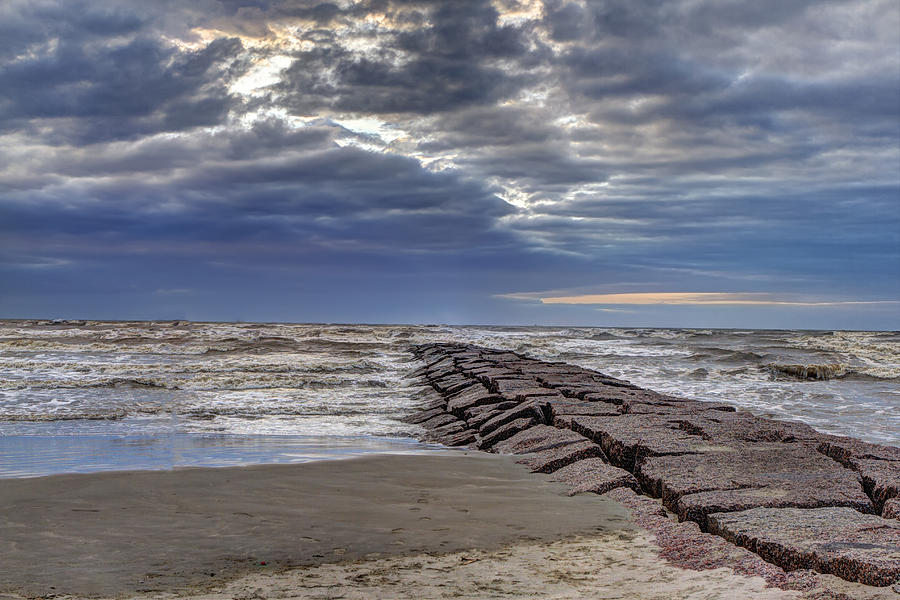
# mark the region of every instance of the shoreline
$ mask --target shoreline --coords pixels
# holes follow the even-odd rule
[[[568,496],[563,485],[529,473],[511,457],[456,451],[439,456],[395,455],[300,464],[63,475],[7,481],[0,489],[0,538],[7,542],[0,547],[0,598],[192,598],[214,600],[239,597],[356,598],[424,598],[453,593],[463,597],[533,597],[590,598],[599,590],[635,598],[658,598],[662,590],[683,598],[730,598],[737,589],[747,597],[771,599],[798,598],[798,594],[767,587],[763,577],[738,575],[726,568],[698,571],[679,568],[660,557],[652,534],[634,524],[630,509],[614,499],[593,494]]]
[[[171,591],[266,571],[386,555],[455,552],[473,548],[494,549],[521,541],[552,541],[566,537],[612,531],[636,531],[625,508],[600,496],[567,497],[559,484],[535,478],[510,458],[458,451],[439,456],[409,455],[367,457],[284,465],[62,475],[5,481],[0,488],[0,565],[0,593],[37,597],[64,594],[87,596],[116,596],[155,591]]]
[[[60,436],[44,435],[17,436],[16,445],[4,444],[4,436],[0,432],[0,453],[4,458],[0,467],[0,481],[73,474],[141,472],[193,468],[224,468],[303,463],[324,460],[336,460],[375,455],[398,455],[455,451],[435,444],[426,444],[413,437],[349,436],[206,434],[184,433],[173,434],[95,435]]]

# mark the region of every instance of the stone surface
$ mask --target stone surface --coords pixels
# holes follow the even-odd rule
[[[900,448],[892,446],[886,446],[864,442],[860,440],[848,437],[819,434],[820,442],[817,447],[818,451],[851,468],[856,460],[863,459],[870,459],[900,461]]]
[[[550,400],[549,405],[552,418],[555,418],[560,415],[602,416],[617,416],[620,414],[615,405],[594,402],[564,399],[562,400]]]
[[[561,468],[553,473],[551,479],[555,481],[559,481],[567,484],[569,488],[569,495],[587,492],[604,494],[616,488],[626,487],[639,492],[640,486],[634,476],[625,470],[608,464],[601,458],[587,458]]]
[[[585,491],[621,495],[662,538],[660,545],[668,559],[705,568],[740,565],[748,573],[763,573],[770,584],[810,591],[809,600],[847,600],[853,593],[831,593],[820,583],[839,579],[807,569],[816,569],[848,579],[842,585],[864,587],[898,576],[884,565],[896,561],[896,528],[900,526],[897,467],[900,463],[900,449],[817,432],[803,424],[771,420],[736,411],[733,406],[676,397],[654,392],[582,367],[530,359],[511,352],[461,344],[430,344],[413,347],[413,352],[427,365],[416,372],[430,382],[418,411],[405,419],[430,427],[426,438],[447,445],[471,445],[494,452],[520,454],[522,462],[567,484],[572,494]],[[732,535],[736,528],[717,530],[715,536],[704,533],[735,515],[751,515],[756,511],[770,511],[755,523],[760,535],[746,537],[747,548],[763,553],[772,549],[771,539],[782,533],[793,543],[772,555],[805,560],[808,566],[788,574],[718,536]],[[794,531],[816,529],[805,521],[814,510],[837,511],[819,521],[823,533],[793,535]],[[661,501],[634,494],[640,490],[661,497],[682,521],[678,522],[662,508]],[[878,509],[882,513],[866,527],[856,525]],[[753,538],[766,542],[757,551]],[[801,511],[806,517],[796,517],[788,511]]]
[[[432,380],[432,386],[440,392],[447,395],[453,394],[461,391],[471,386],[479,384],[478,382],[462,375],[454,374],[454,375]]]
[[[431,441],[448,446],[455,447],[472,445],[477,442],[477,433],[467,428],[456,433],[436,437]]]
[[[805,487],[801,485],[785,485],[781,482],[776,481],[766,486],[740,489],[708,491],[685,495],[678,499],[674,508],[680,520],[691,520],[699,523],[702,528],[707,528],[708,514],[718,512],[732,512],[758,508],[800,508],[809,509],[823,507],[847,507],[851,509],[870,513],[874,510],[868,497],[863,493],[857,492],[847,485],[842,488],[835,488],[832,482],[825,479],[811,477]]]
[[[583,399],[587,396],[592,395],[595,401],[610,401],[603,398],[642,399],[665,399],[670,397],[626,382],[602,377],[593,377],[592,382],[588,385],[583,385],[585,391],[579,393],[579,397]]]
[[[544,381],[548,376],[561,377],[565,377],[584,373],[584,370],[580,367],[563,363],[540,362],[532,365],[527,368],[528,374],[542,381]]]
[[[522,357],[512,352],[489,349],[484,349],[483,354],[485,358],[496,362],[505,363],[516,362],[522,360]]]
[[[638,390],[644,389],[628,381],[612,377],[607,375],[599,374],[601,377],[594,377],[597,382],[606,386],[618,387],[622,388]]]
[[[725,413],[714,411],[704,411],[700,413],[683,417],[686,424],[707,440],[730,442],[734,441],[751,442],[816,442],[821,435],[808,425],[798,422],[782,421],[758,417],[745,412]]]
[[[571,427],[576,431],[600,444],[612,464],[633,471],[636,463],[640,463],[645,457],[672,454],[685,454],[703,451],[710,446],[701,437],[689,434],[678,429],[678,424],[658,415],[624,415],[616,417],[576,417],[571,420]]]
[[[556,391],[548,388],[536,387],[529,387],[520,389],[515,391],[515,399],[521,402],[531,398],[536,398],[538,397],[545,401],[565,400],[565,398]]]
[[[428,441],[436,441],[443,438],[457,434],[467,429],[466,422],[459,420],[455,420],[439,427],[434,428],[426,433],[425,438]]]
[[[698,401],[673,399],[669,400],[649,400],[640,398],[632,400],[627,400],[622,403],[620,410],[623,414],[654,414],[678,416],[701,415],[709,415],[713,418],[717,417],[719,413],[734,413],[736,409],[732,406]]]
[[[426,429],[434,429],[453,422],[458,421],[457,417],[449,413],[443,412],[421,423]]]
[[[874,512],[874,508],[854,473],[803,445],[789,444],[741,444],[733,446],[710,446],[705,452],[685,455],[649,457],[638,466],[636,473],[644,489],[653,496],[658,497],[683,520],[693,520],[705,526],[708,513],[743,510],[758,507],[798,507],[847,506],[863,512]]]
[[[497,416],[509,409],[503,409],[493,408],[498,405],[488,405],[484,407],[489,409],[478,414],[466,420],[469,427],[477,431],[487,422]]]
[[[565,414],[563,415],[553,415],[551,423],[552,425],[558,428],[576,431],[573,421],[577,418],[584,416],[585,415],[573,415]]]
[[[427,361],[424,368],[427,374],[439,371],[442,369],[455,367],[453,359],[442,354],[438,354],[433,360]]]
[[[445,409],[447,402],[445,398],[434,390],[430,389],[427,391],[434,395],[432,399],[427,401],[419,406],[417,407],[421,411],[425,411],[437,408]]]
[[[553,387],[562,386],[566,387],[575,386],[587,386],[596,384],[593,374],[583,370],[576,374],[568,373],[557,373],[544,376],[535,376],[544,386]]]
[[[590,458],[604,458],[602,450],[598,445],[585,439],[585,440],[560,447],[543,450],[528,455],[517,461],[531,468],[532,472],[551,473],[574,462]]]
[[[683,520],[688,519],[704,524],[707,513],[751,508],[759,506],[788,507],[848,506],[866,512],[874,510],[853,472],[805,446],[793,444],[741,444],[731,446],[711,447],[705,452],[697,454],[649,457],[637,467],[636,474],[645,491],[659,498]]]
[[[421,410],[402,418],[400,421],[411,424],[418,424],[423,423],[436,416],[446,414],[446,412],[443,407],[426,410]]]
[[[514,370],[498,366],[480,373],[478,377],[485,385],[489,385],[492,380],[497,379],[497,380],[504,379],[518,379],[522,377],[522,374]]]
[[[523,376],[521,378],[513,379],[497,379],[494,386],[495,391],[499,394],[510,399],[515,399],[519,395],[537,389],[539,393],[536,395],[549,395],[553,393],[553,390],[538,387],[537,382],[530,378]]]
[[[497,443],[511,437],[517,433],[537,424],[534,418],[520,418],[506,424],[496,429],[486,436],[482,436],[479,442],[479,448],[486,450],[490,449]]]
[[[894,499],[887,500],[884,504],[881,515],[884,518],[900,519],[900,499],[896,498],[892,498]]]
[[[457,372],[451,361],[450,365],[444,365],[437,367],[434,369],[427,370],[426,379],[431,383],[437,380],[440,380],[446,377],[454,377],[458,375],[461,376]]]
[[[897,600],[889,588],[877,588],[804,569],[789,572],[763,559],[748,549],[735,545],[719,536],[701,532],[695,522],[678,522],[669,517],[658,501],[636,493],[631,489],[622,487],[611,490],[606,496],[628,507],[636,524],[649,531],[655,536],[660,552],[660,556],[672,564],[687,569],[706,570],[724,567],[744,575],[763,577],[768,585],[787,590],[796,590],[799,598],[807,600]]]
[[[590,394],[595,393],[596,389],[596,384],[593,382],[587,382],[581,383],[576,382],[569,384],[558,384],[553,386],[553,388],[566,397],[576,399],[583,399]]]
[[[473,386],[457,394],[449,397],[446,410],[458,416],[464,416],[466,410],[474,407],[501,402],[503,398],[490,392],[483,386]]]
[[[664,397],[651,391],[628,389],[606,386],[593,386],[590,391],[583,394],[581,399],[593,402],[602,402],[612,404],[621,405],[627,401],[650,401],[655,398],[660,399]]]
[[[483,423],[478,429],[481,435],[485,436],[502,426],[517,419],[526,418],[533,419],[536,423],[540,423],[544,417],[543,411],[539,402],[533,400],[522,403],[513,408],[504,411]]]
[[[492,367],[493,363],[488,362],[478,358],[477,359],[473,359],[458,361],[456,363],[457,367],[464,372],[485,367]]]
[[[509,438],[495,445],[494,451],[498,453],[511,454],[524,454],[557,448],[578,442],[587,441],[584,437],[572,431],[545,425],[535,425],[535,426],[520,432]]]
[[[716,513],[709,516],[710,531],[736,544],[752,550],[768,561],[778,565],[787,570],[811,569],[874,586],[888,586],[900,579],[900,523],[872,515],[865,515],[848,508],[786,509],[759,508],[735,513]]]
[[[487,364],[489,365],[476,367],[464,370],[464,373],[468,376],[480,380],[480,376],[483,374],[487,374],[495,370],[496,372],[497,366],[493,364]]]
[[[856,459],[853,466],[860,474],[865,491],[872,499],[876,507],[876,511],[880,513],[887,500],[900,497],[900,462],[871,459]]]
[[[463,416],[467,420],[472,419],[480,416],[487,412],[507,410],[516,406],[520,403],[519,402],[513,401],[502,401],[497,403],[480,405],[465,410]]]

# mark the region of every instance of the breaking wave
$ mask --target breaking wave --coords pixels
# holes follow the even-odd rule
[[[111,378],[88,379],[77,381],[65,380],[61,381],[57,380],[22,381],[6,382],[0,383],[0,390],[53,389],[77,389],[130,387],[135,388],[155,388],[175,390],[180,389],[177,385],[156,379],[146,378],[110,377]]]
[[[466,342],[516,351],[537,358],[579,364],[665,393],[728,402],[786,418],[800,418],[826,431],[896,441],[896,384],[900,377],[900,332],[741,331],[718,329],[678,329],[586,327],[382,326],[220,323],[57,323],[0,321],[0,421],[97,421],[60,424],[59,430],[143,431],[183,420],[188,431],[231,432],[388,431],[400,426],[388,417],[417,402],[416,384],[405,375],[417,367],[406,350],[408,345],[435,341]],[[10,427],[16,431],[57,430],[52,426],[22,424]]]
[[[698,353],[692,356],[695,360],[700,360],[710,358],[718,362],[759,362],[768,356],[764,353],[743,349],[736,349],[722,348],[707,346],[702,346],[697,348]]]
[[[900,373],[897,369],[865,367],[852,367],[846,364],[838,363],[814,364],[773,364],[765,365],[775,377],[784,376],[800,380],[860,379],[877,380],[889,380],[900,379]]]
[[[0,382],[0,390],[49,390],[58,389],[65,390],[111,388],[125,388],[140,389],[154,388],[171,390],[215,391],[292,388],[322,390],[340,388],[386,388],[391,384],[391,380],[351,377],[321,377],[311,374],[232,372],[204,374],[200,376],[161,379],[138,377],[110,377],[76,380],[23,380],[7,382]],[[399,376],[394,382],[400,383]]]
[[[89,411],[64,411],[42,412],[0,414],[0,420],[14,422],[45,422],[79,420],[102,421],[115,421],[120,420],[129,415],[125,409],[119,408],[105,410],[101,409]]]
[[[767,365],[775,376],[783,375],[803,380],[824,380],[844,377],[848,371],[847,366],[839,363],[827,364],[811,364],[807,365],[797,364],[773,364]]]

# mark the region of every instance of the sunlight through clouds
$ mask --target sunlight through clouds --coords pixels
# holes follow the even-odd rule
[[[43,280],[21,260],[0,260],[0,275],[15,291],[14,306],[52,297],[64,304],[71,281],[95,290],[145,290],[214,286],[224,307],[242,273],[253,272],[270,298],[299,293],[297,285],[343,295],[365,284],[384,299],[366,308],[375,320],[401,298],[453,285],[459,294],[429,299],[436,314],[460,314],[462,301],[471,322],[557,320],[631,322],[623,309],[596,309],[613,303],[657,308],[660,322],[691,305],[727,316],[730,307],[768,307],[772,324],[828,325],[807,308],[821,307],[846,326],[900,326],[897,236],[900,221],[897,126],[900,102],[899,7],[888,0],[733,3],[693,0],[658,3],[564,0],[386,0],[157,3],[70,0],[8,1],[0,11],[0,231],[9,256],[41,256]],[[308,294],[296,302],[298,314],[315,303]],[[550,289],[562,292],[539,295],[510,292]],[[638,294],[625,299],[591,292]]]

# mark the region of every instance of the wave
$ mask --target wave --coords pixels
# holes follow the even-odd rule
[[[718,362],[737,362],[741,363],[748,362],[758,362],[766,357],[767,354],[744,349],[731,349],[712,346],[701,346],[696,348],[697,353],[690,357],[696,360],[700,360],[711,359]]]
[[[596,333],[589,336],[588,335],[586,339],[597,341],[620,339],[620,337],[610,332],[602,332],[600,333]]]
[[[278,336],[264,336],[259,338],[247,339],[230,337],[215,342],[220,345],[212,345],[202,354],[241,353],[245,353],[260,354],[274,352],[296,351],[301,347],[296,340],[289,338]]]
[[[765,366],[776,376],[786,376],[801,380],[821,380],[842,379],[884,381],[900,379],[900,371],[894,368],[886,367],[860,367],[839,363],[811,364],[780,364],[774,363]]]
[[[300,406],[294,407],[276,406],[278,405],[262,406],[214,406],[183,408],[173,411],[179,416],[191,419],[206,420],[221,416],[256,419],[274,416],[327,417],[331,416],[360,416],[372,414],[367,410],[356,410],[344,408],[334,411],[317,410]]]
[[[301,340],[279,336],[230,337],[174,336],[119,335],[105,336],[84,336],[83,334],[77,337],[14,337],[0,338],[0,349],[16,352],[81,352],[186,355],[209,355],[243,353],[254,354],[307,351],[310,347]],[[324,349],[333,351],[332,343],[317,340]]]
[[[110,379],[94,382],[85,387],[146,387],[168,389],[179,389],[178,387],[170,383],[148,378],[115,377]]]
[[[630,329],[622,329],[616,330],[620,337],[646,338],[650,339],[671,340],[698,338],[708,338],[712,336],[721,335],[723,332],[707,329],[681,329],[659,328],[632,328]]]
[[[848,369],[846,365],[838,363],[824,364],[781,364],[773,363],[767,365],[774,375],[785,375],[796,379],[807,380],[826,380],[844,377],[847,373]]]
[[[111,421],[120,420],[128,415],[127,411],[120,408],[104,410],[100,409],[92,411],[68,412],[63,411],[23,413],[0,414],[0,421],[15,422],[45,422],[78,420]]]
[[[388,380],[348,377],[324,378],[320,377],[277,373],[215,373],[207,375],[174,380],[137,377],[111,377],[91,379],[84,379],[79,381],[65,380],[18,381],[11,383],[0,383],[0,390],[30,390],[124,388],[153,388],[175,391],[179,390],[192,391],[217,391],[267,389],[306,389],[323,390],[355,387],[384,389],[396,382]]]
[[[703,380],[709,378],[709,371],[705,368],[701,367],[696,369],[695,369],[687,374],[687,377],[698,380]]]
[[[112,354],[117,353],[140,354],[199,355],[206,353],[209,349],[209,345],[201,345],[191,342],[167,343],[160,343],[156,340],[138,344],[134,343],[122,343],[118,340],[104,340],[98,342],[96,338],[27,339],[16,338],[0,339],[0,350],[5,350],[11,352],[59,352]]]
[[[129,387],[136,388],[156,388],[174,390],[179,390],[180,387],[172,383],[149,378],[111,377],[112,378],[89,379],[78,381],[67,380],[63,381],[19,381],[0,384],[0,389],[7,390],[48,389],[77,389]]]
[[[808,350],[857,357],[862,361],[873,364],[900,364],[900,343],[897,339],[896,334],[887,332],[862,332],[836,331],[825,334],[811,335],[797,335],[786,338],[784,342],[787,346]]]
[[[368,374],[384,371],[387,367],[383,363],[373,360],[358,359],[345,362],[304,363],[299,360],[285,360],[271,359],[267,361],[238,357],[226,360],[218,359],[214,361],[142,362],[94,362],[63,360],[29,359],[14,359],[10,360],[0,357],[0,368],[9,373],[18,371],[26,377],[31,373],[52,371],[68,371],[85,375],[103,376],[140,377],[136,372],[163,375],[174,377],[187,377],[193,375],[219,375],[247,373],[322,374]]]

